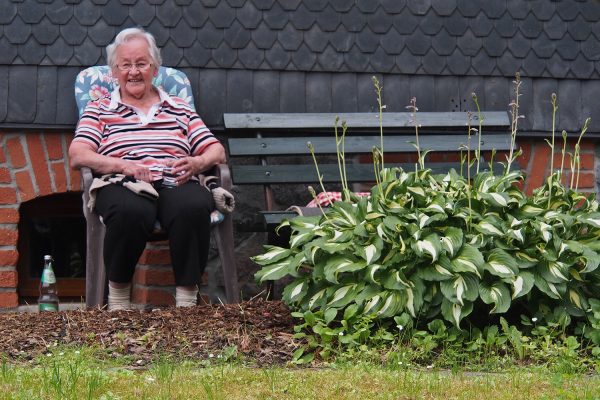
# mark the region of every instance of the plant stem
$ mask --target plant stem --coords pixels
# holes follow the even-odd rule
[[[330,204],[332,203],[332,201],[329,195],[324,186],[321,173],[320,173],[314,150],[314,147],[310,141],[308,143],[307,141],[307,146],[312,157],[316,170],[318,179],[323,193],[325,193],[327,197]]]
[[[481,112],[480,106],[478,102],[478,99],[475,93],[472,93],[471,95],[477,109],[478,121],[478,147],[475,155],[477,162],[476,173],[479,174],[480,164],[481,154],[482,130],[482,126],[484,118]]]
[[[377,96],[379,115],[380,142],[381,164],[382,168],[384,168],[384,153],[383,132],[383,109],[387,107],[382,103],[382,91],[383,89],[378,80],[374,75],[373,77],[373,82],[376,90]]]
[[[556,115],[558,107],[557,102],[557,97],[556,93],[552,93],[551,98],[552,105],[553,109],[552,118],[552,132],[550,148],[551,148],[550,161],[550,173],[548,179],[549,188],[548,201],[548,208],[550,208],[552,195],[552,189],[554,170],[554,159],[555,137],[555,133]]]
[[[509,104],[511,107],[511,141],[510,145],[509,154],[506,165],[505,174],[506,175],[510,172],[510,168],[514,159],[514,150],[516,142],[516,137],[518,126],[518,121],[521,117],[519,114],[519,109],[520,85],[521,87],[520,73],[517,72],[514,82],[514,89],[515,97],[513,101]]]
[[[416,106],[416,98],[414,97],[410,100],[410,105],[406,107],[411,110],[412,118],[412,122],[414,123],[415,131],[416,143],[416,147],[418,158],[418,160],[421,170],[424,170],[424,161],[421,157],[420,147],[419,140],[419,125],[417,121],[417,116],[416,116],[418,109]]]

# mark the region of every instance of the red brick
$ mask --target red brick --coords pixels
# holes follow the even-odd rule
[[[460,156],[460,152],[453,152],[449,153],[445,153],[445,160],[448,162],[459,162],[461,161]],[[471,156],[473,160],[474,159],[474,155],[473,152]],[[466,153],[463,154],[466,156]]]
[[[17,201],[17,194],[15,189],[14,188],[6,187],[0,187],[0,204],[15,204]]]
[[[70,177],[70,189],[78,191],[82,190],[82,180],[81,175],[79,170],[69,169]]]
[[[10,174],[10,170],[7,168],[0,168],[0,183],[11,183],[12,181],[11,175]]]
[[[133,280],[135,284],[145,285],[150,286],[174,286],[175,284],[174,274],[171,267],[155,267],[141,266],[136,269]]]
[[[531,151],[532,147],[530,142],[524,142],[522,143],[520,142],[516,145],[521,147],[522,153],[517,159],[519,166],[522,170],[526,170],[529,164],[529,162],[531,158]]]
[[[132,298],[132,302],[136,304],[152,305],[159,306],[171,306],[175,305],[175,298],[172,288],[171,290],[165,289],[149,288],[142,286],[137,286],[137,285],[133,287]]]
[[[139,263],[147,265],[170,265],[171,261],[170,254],[168,249],[146,249],[143,253],[140,259]]]
[[[48,134],[44,134],[44,139],[49,160],[59,160],[63,159],[62,139],[63,135],[61,134],[50,134],[46,133]]]
[[[581,151],[590,151],[595,149],[595,141],[591,140],[582,140],[580,144],[580,147]]]
[[[0,229],[0,245],[4,245],[15,246],[17,243],[18,236],[18,232],[16,230],[4,229]]]
[[[31,177],[28,171],[20,171],[15,173],[15,178],[20,199],[21,203],[32,199],[36,197],[36,193],[32,182]]]
[[[580,161],[582,170],[594,170],[595,164],[595,154],[585,153],[587,154],[580,154]],[[554,169],[559,170],[561,165],[562,155],[561,153],[555,153],[554,158]],[[565,154],[564,165],[563,171],[570,170],[571,157],[569,154]]]
[[[26,137],[30,158],[39,192],[40,195],[46,195],[52,193],[52,189],[49,171],[45,153],[41,141],[41,136],[38,134],[28,134]]]
[[[576,172],[575,175],[575,186],[576,184],[578,189],[590,189],[595,188],[596,182],[595,174],[594,173],[586,172],[580,172],[578,177]]]
[[[11,161],[12,168],[20,168],[25,167],[27,163],[23,149],[21,144],[20,137],[15,137],[7,139],[6,144]]]
[[[18,258],[18,252],[14,250],[0,250],[0,266],[16,266]]]
[[[548,165],[549,165],[550,149],[546,143],[535,143],[533,150],[532,163],[527,175],[526,190],[526,194],[531,195],[534,189],[540,187],[543,183],[546,176]]]
[[[0,308],[14,308],[18,307],[18,296],[16,292],[17,291],[11,291],[7,292],[0,292]]]
[[[65,166],[63,162],[59,162],[57,163],[52,163],[50,167],[51,167],[52,178],[56,189],[56,193],[62,193],[67,191],[67,178],[65,170]]]
[[[6,156],[5,152],[3,148],[0,148],[0,163],[5,163],[6,161]]]
[[[11,271],[0,271],[0,287],[7,288],[16,288],[17,286],[18,281],[17,276],[17,271],[13,270]]]

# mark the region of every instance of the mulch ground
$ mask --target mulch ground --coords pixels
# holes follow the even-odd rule
[[[292,338],[294,322],[287,307],[279,301],[258,300],[228,305],[205,305],[188,308],[167,308],[150,311],[122,311],[110,312],[98,309],[65,311],[53,313],[12,313],[0,314],[0,357],[7,357],[14,361],[26,361],[51,351],[53,347],[67,345],[87,345],[99,347],[111,356],[127,356],[133,365],[144,366],[161,356],[173,356],[181,359],[204,360],[234,356],[261,365],[283,364],[290,360],[293,352],[300,344]]]

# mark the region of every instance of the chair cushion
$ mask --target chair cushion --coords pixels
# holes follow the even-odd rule
[[[81,116],[88,102],[103,97],[107,96],[113,91],[117,81],[112,75],[111,69],[106,65],[101,66],[92,66],[80,72],[77,76],[75,83],[75,96],[79,114]],[[159,87],[171,96],[176,96],[183,99],[194,109],[194,100],[190,82],[186,75],[182,71],[167,67],[160,67],[158,73],[153,82],[156,87]]]

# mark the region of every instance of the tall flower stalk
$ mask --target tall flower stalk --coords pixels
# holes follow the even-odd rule
[[[415,138],[416,142],[414,145],[417,151],[418,161],[421,170],[425,170],[424,163],[424,158],[421,157],[421,154],[419,140],[419,125],[417,119],[417,113],[418,109],[416,105],[416,97],[412,97],[410,103],[410,105],[405,107],[410,110],[411,114],[412,122],[415,128]]]
[[[380,137],[380,156],[381,166],[382,170],[385,166],[384,159],[384,153],[383,130],[383,111],[386,107],[382,101],[382,91],[383,89],[378,80],[374,75],[372,78],[375,89],[377,94],[378,110],[379,121]]]
[[[516,138],[518,127],[518,120],[521,118],[525,118],[521,115],[519,115],[519,107],[520,87],[522,83],[520,79],[520,73],[517,73],[513,82],[514,84],[514,98],[509,105],[511,108],[511,139],[509,153],[504,174],[507,175],[510,171],[511,166],[516,157],[514,150],[516,145]]]
[[[557,101],[557,97],[556,93],[552,93],[551,98],[552,105],[553,109],[552,118],[552,130],[551,141],[546,140],[550,147],[550,173],[548,179],[549,194],[548,195],[548,207],[549,209],[551,204],[552,198],[552,188],[554,172],[554,161],[555,139],[556,113],[558,108]]]
[[[481,114],[480,104],[479,106],[477,95],[473,92],[471,95],[477,109],[478,123],[478,142],[477,149],[475,155],[477,163],[476,172],[478,175],[480,168],[481,153],[482,133],[482,126],[484,119],[482,112]]]

